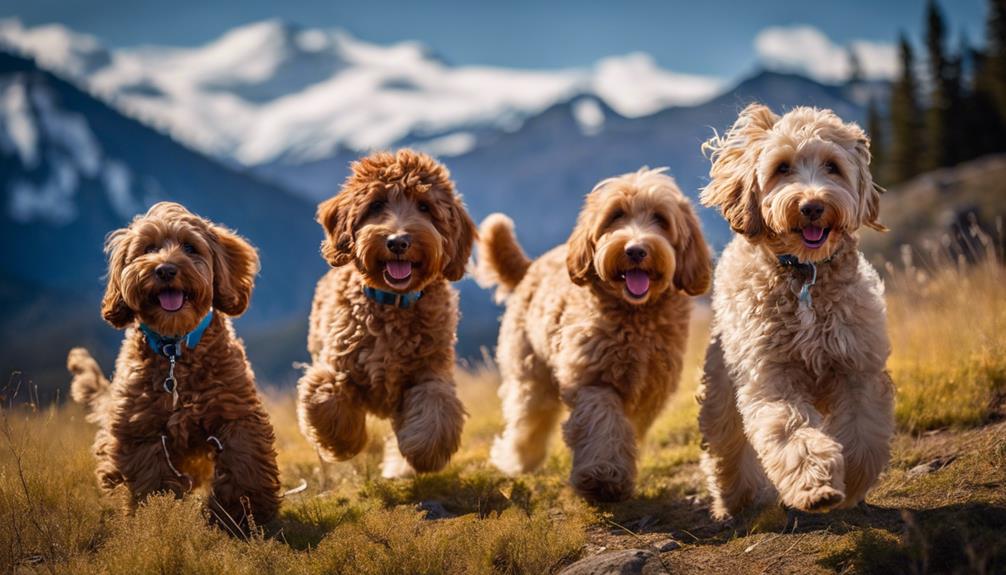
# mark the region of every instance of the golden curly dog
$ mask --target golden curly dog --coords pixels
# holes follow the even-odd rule
[[[67,362],[73,377],[71,388],[73,398],[89,408],[88,420],[100,424],[94,445],[99,483],[107,491],[125,483],[133,506],[151,493],[167,491],[179,495],[208,484],[213,518],[228,527],[244,528],[251,518],[261,524],[274,518],[280,499],[273,428],[259,398],[241,341],[236,337],[229,318],[242,314],[248,307],[259,262],[255,249],[233,232],[193,214],[177,203],[161,202],[124,228],[110,233],[105,246],[109,261],[107,288],[102,304],[103,319],[118,329],[127,328],[111,384],[85,349],[72,349]]]
[[[889,460],[889,444],[893,429],[893,389],[884,367],[889,353],[882,282],[858,250],[857,229],[865,225],[882,231],[878,218],[880,191],[871,177],[868,136],[855,124],[845,123],[831,111],[800,107],[780,117],[761,104],[748,106],[724,137],[713,137],[705,146],[712,151],[711,183],[700,194],[703,204],[719,207],[737,235],[721,255],[715,273],[713,338],[708,350],[700,399],[700,425],[707,447],[703,461],[713,499],[713,515],[723,519],[758,501],[779,496],[785,505],[803,511],[820,511],[860,503]]]
[[[313,361],[298,385],[298,413],[302,433],[315,445],[324,459],[345,460],[361,452],[367,441],[365,418],[368,413],[390,419],[395,433],[387,439],[382,472],[386,478],[442,469],[458,448],[465,414],[456,394],[453,373],[459,296],[448,283],[462,279],[477,231],[450,179],[448,170],[429,156],[406,149],[393,153],[377,153],[356,162],[340,193],[319,205],[318,220],[325,232],[321,253],[333,268],[318,283],[311,312],[308,345]]]
[[[558,419],[563,402],[572,412],[563,427],[565,441],[573,451],[572,486],[586,498],[603,501],[618,500],[631,495],[636,475],[636,447],[680,379],[691,306],[688,296],[704,293],[710,287],[711,257],[690,203],[663,169],[644,170],[601,181],[590,193],[569,241],[531,262],[517,244],[511,220],[500,214],[490,215],[481,226],[478,276],[484,285],[499,284],[497,299],[507,299],[496,352],[500,371],[505,429],[492,446],[491,461],[505,473],[515,474],[536,469],[544,459],[547,440]]]

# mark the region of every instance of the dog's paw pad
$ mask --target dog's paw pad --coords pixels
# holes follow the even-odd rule
[[[794,503],[793,507],[802,511],[820,513],[828,511],[834,508],[843,502],[845,498],[845,494],[829,486],[822,486],[804,492],[799,494]]]

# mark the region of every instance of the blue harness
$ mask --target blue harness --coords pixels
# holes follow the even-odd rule
[[[389,305],[397,307],[401,309],[407,309],[421,298],[423,294],[423,291],[409,292],[402,294],[380,290],[364,285],[363,292],[366,297],[382,305]]]
[[[178,398],[177,387],[174,372],[176,361],[182,354],[182,344],[191,350],[197,346],[206,330],[211,322],[213,315],[212,308],[195,328],[189,333],[179,336],[165,336],[155,332],[145,324],[141,323],[139,327],[146,338],[149,346],[156,354],[166,356],[169,361],[169,370],[168,375],[162,385],[164,391],[172,394],[173,404],[173,409],[177,409]]]

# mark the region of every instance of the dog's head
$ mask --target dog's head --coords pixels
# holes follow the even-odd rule
[[[146,214],[137,217],[128,226],[108,234],[105,247],[109,262],[106,292],[102,304],[103,318],[117,328],[124,328],[137,318],[156,332],[167,335],[179,335],[192,331],[212,307],[230,316],[241,315],[248,306],[259,262],[255,249],[245,240],[231,231],[193,214],[177,203],[161,202],[150,208]]]
[[[401,293],[420,290],[440,276],[454,282],[462,278],[476,237],[476,229],[452,183],[448,170],[429,156],[406,149],[393,153],[375,153],[356,162],[340,193],[319,205],[317,217],[326,234],[321,249],[323,257],[334,267],[354,263],[369,286]]]
[[[719,207],[734,231],[767,245],[775,252],[793,254],[803,261],[819,261],[830,257],[848,234],[865,225],[878,230],[886,229],[878,222],[880,189],[873,181],[869,167],[870,161],[869,140],[861,128],[853,123],[844,123],[831,111],[805,107],[796,108],[780,117],[763,105],[754,104],[747,107],[724,136],[707,141],[703,148],[712,152],[711,180],[700,196],[703,205]]]
[[[672,288],[695,296],[709,289],[711,274],[710,255],[691,205],[671,177],[663,173],[664,169],[651,170],[644,168],[637,172],[608,179],[597,184],[587,197],[576,227],[567,243],[567,266],[570,277],[578,286],[592,283],[605,292],[633,304],[644,304]]]

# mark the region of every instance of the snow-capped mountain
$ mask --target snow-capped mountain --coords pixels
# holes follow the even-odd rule
[[[645,53],[603,59],[591,69],[539,71],[448,65],[417,42],[403,42],[386,47],[361,41],[342,31],[305,28],[272,19],[234,29],[213,42],[194,48],[148,47],[108,51],[95,39],[55,25],[25,29],[16,19],[0,22],[0,40],[36,58],[45,67],[72,76],[131,115],[158,126],[195,149],[249,166],[269,163],[299,164],[329,157],[343,150],[361,151],[392,146],[404,140],[439,155],[459,155],[476,147],[483,131],[514,131],[528,118],[579,94],[592,94],[625,117],[640,117],[674,105],[694,105],[715,96],[724,86],[717,78],[678,74],[662,69]]]
[[[37,67],[32,61],[0,51],[0,240],[7,248],[0,253],[0,370],[22,369],[39,384],[66,380],[61,365],[69,345],[89,344],[105,360],[120,336],[102,324],[99,311],[105,265],[102,245],[106,235],[158,200],[178,200],[197,213],[237,229],[259,248],[263,270],[257,282],[254,307],[241,320],[246,337],[285,325],[301,326],[314,283],[326,267],[317,254],[321,233],[313,223],[314,206],[280,188],[212,160],[131,119],[74,86]],[[288,370],[295,354],[278,364]],[[267,351],[275,350],[278,344],[267,342]],[[54,380],[44,373],[52,367]]]

